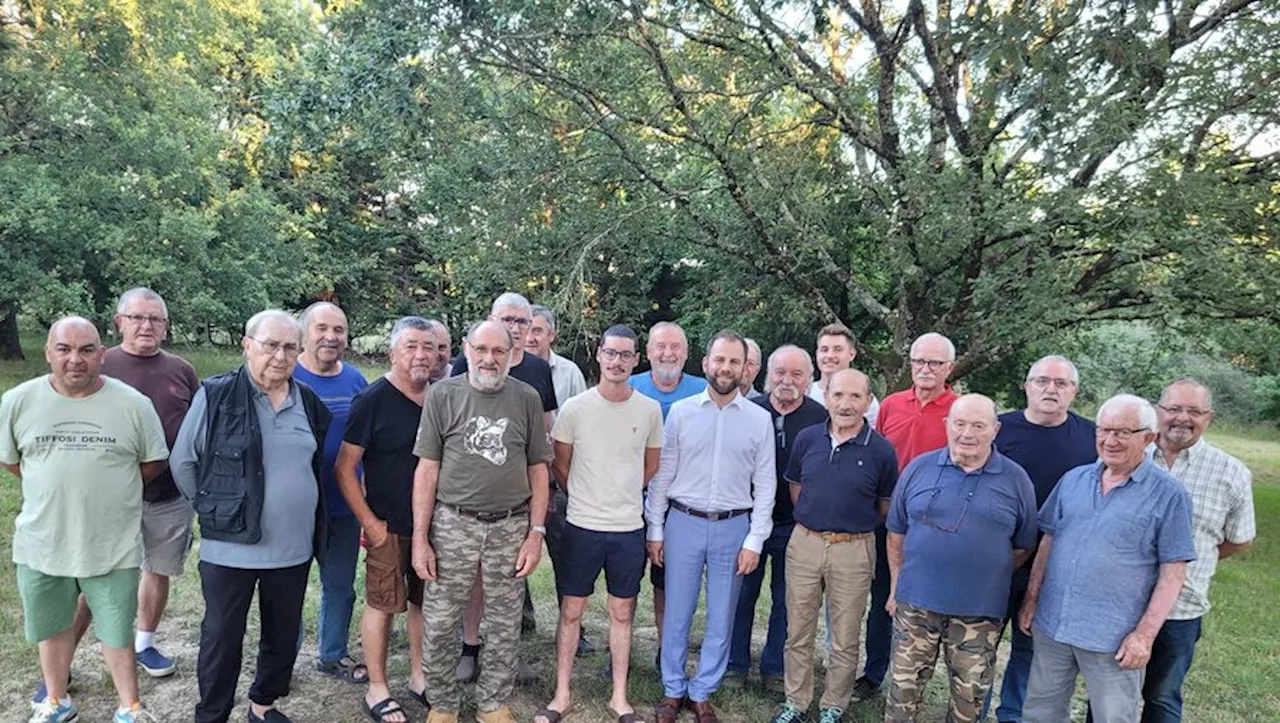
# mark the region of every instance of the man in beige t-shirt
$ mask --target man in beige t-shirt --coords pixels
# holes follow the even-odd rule
[[[613,687],[609,708],[618,720],[635,714],[627,696],[631,627],[646,557],[643,505],[643,488],[656,471],[663,440],[663,424],[660,404],[632,389],[627,380],[639,360],[636,332],[623,325],[614,325],[604,333],[596,356],[602,373],[599,385],[568,400],[559,413],[552,434],[555,451],[554,470],[558,479],[566,480],[568,505],[557,584],[563,595],[557,639],[557,684],[554,699],[534,717],[534,723],[556,723],[572,706],[570,684],[585,608],[601,570],[605,573],[608,595]]]

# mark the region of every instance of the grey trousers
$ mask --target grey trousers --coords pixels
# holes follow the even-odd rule
[[[1122,670],[1114,659],[1114,653],[1097,653],[1058,642],[1033,625],[1034,654],[1023,712],[1023,723],[1068,723],[1077,674],[1084,677],[1093,719],[1097,723],[1131,723],[1139,720],[1139,705],[1142,699],[1143,670]]]

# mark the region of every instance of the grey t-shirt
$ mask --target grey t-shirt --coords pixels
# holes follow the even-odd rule
[[[309,561],[314,554],[313,539],[320,490],[311,465],[316,446],[297,384],[291,382],[289,396],[279,410],[274,409],[266,395],[254,389],[254,407],[261,428],[265,485],[262,512],[262,538],[257,544],[250,544],[204,539],[200,541],[200,559],[211,564],[242,569],[272,569],[296,566]],[[205,391],[202,387],[195,396],[171,453],[171,466],[177,486],[188,500],[195,498],[198,461],[206,454],[207,404]]]
[[[516,508],[530,497],[527,467],[534,464],[550,462],[553,456],[545,427],[543,408],[538,392],[528,384],[509,377],[501,389],[495,392],[483,392],[472,387],[465,374],[434,384],[425,398],[414,452],[415,456],[442,462],[436,501],[476,511],[499,512]]]

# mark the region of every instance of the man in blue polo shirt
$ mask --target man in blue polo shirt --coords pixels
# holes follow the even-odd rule
[[[1029,557],[1036,543],[1035,491],[1026,471],[992,447],[1000,426],[992,399],[971,393],[955,400],[945,419],[947,447],[918,456],[904,470],[894,494],[886,525],[891,586],[887,608],[894,618],[891,686],[886,704],[885,723],[913,723],[923,702],[925,685],[933,673],[940,648],[944,649],[950,680],[949,722],[975,722],[995,674],[994,664],[1013,571]]]
[[[1107,400],[1098,411],[1096,435],[1099,462],[1076,468],[1065,474],[1041,510],[1039,521],[1043,533],[1019,621],[1024,633],[1033,634],[1035,651],[1023,714],[1024,723],[1056,723],[1067,720],[1078,674],[1085,678],[1092,717],[1097,723],[1116,723],[1137,721],[1144,669],[1151,655],[1153,642],[1177,600],[1185,579],[1187,562],[1195,558],[1190,497],[1181,483],[1156,467],[1148,457],[1147,448],[1157,437],[1158,417],[1149,401],[1124,393]]]
[[[1035,488],[1037,509],[1043,505],[1063,474],[1075,467],[1093,462],[1097,456],[1093,422],[1069,411],[1078,391],[1079,376],[1076,366],[1066,357],[1051,355],[1038,360],[1029,368],[1024,386],[1027,400],[1026,408],[999,415],[1000,429],[995,440],[996,449],[1026,469]],[[1004,673],[996,716],[998,723],[1018,723],[1022,717],[1022,709],[1033,656],[1033,640],[1017,627],[1016,618],[1023,602],[1029,579],[1032,559],[1014,570],[1009,597],[1008,618],[1016,622],[1011,627],[1011,651]],[[989,691],[983,713],[983,719],[992,697]]]
[[[832,375],[825,396],[830,422],[805,428],[796,438],[785,475],[794,509],[794,530],[786,552],[787,577],[786,600],[789,625],[785,653],[785,701],[771,723],[799,723],[807,720],[814,693],[814,637],[825,591],[831,647],[818,723],[838,723],[853,694],[858,660],[860,627],[876,565],[875,529],[883,522],[897,478],[897,458],[891,444],[873,430],[863,417],[872,398],[866,374],[847,368]]]

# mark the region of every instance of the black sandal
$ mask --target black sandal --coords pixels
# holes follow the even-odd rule
[[[406,723],[408,723],[409,717],[407,713],[394,698],[389,697],[370,707],[366,702],[366,710],[371,719],[378,723],[386,723],[385,718],[389,715],[396,713],[401,713]]]
[[[362,663],[357,662],[348,656],[339,660],[333,661],[317,661],[315,666],[317,671],[328,676],[353,684],[367,684],[369,679],[367,667]]]

